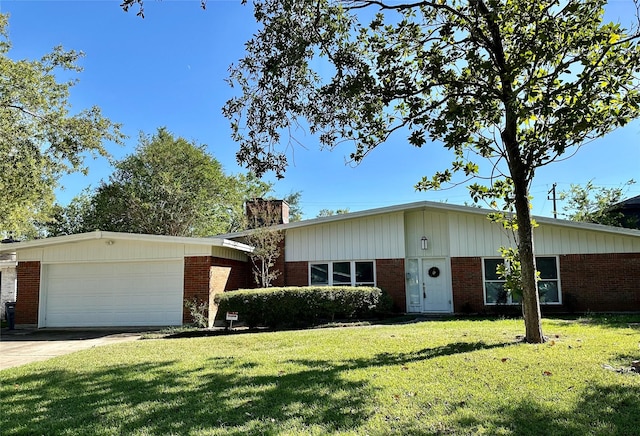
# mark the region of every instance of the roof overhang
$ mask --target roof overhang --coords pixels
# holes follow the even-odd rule
[[[11,253],[26,249],[37,248],[94,240],[121,240],[160,243],[200,245],[228,248],[248,253],[253,251],[253,247],[248,245],[227,239],[218,237],[212,238],[200,238],[158,235],[139,234],[99,231],[48,238],[34,240],[23,242],[16,242],[8,244],[0,244],[0,253]]]

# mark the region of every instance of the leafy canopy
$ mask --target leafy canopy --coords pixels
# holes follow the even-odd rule
[[[346,139],[355,143],[351,158],[358,162],[395,132],[403,133],[410,144],[419,148],[435,140],[455,152],[452,167],[416,184],[419,189],[438,187],[458,171],[468,176],[477,174],[478,166],[472,158],[507,159],[508,171],[520,170],[530,182],[537,168],[555,160],[569,149],[606,133],[638,116],[636,81],[639,54],[635,42],[637,37],[616,24],[602,22],[604,1],[465,1],[400,3],[369,1],[332,2],[324,0],[264,0],[254,2],[256,19],[264,26],[246,45],[247,55],[231,68],[230,83],[240,89],[240,95],[228,101],[223,112],[230,118],[234,137],[240,144],[238,159],[260,174],[272,170],[282,177],[287,164],[286,148],[292,144],[281,137],[302,124],[318,135],[323,146],[332,148]],[[516,140],[514,157],[509,155],[505,139]]]
[[[58,81],[58,73],[77,73],[83,69],[77,63],[84,54],[74,51],[67,51],[58,46],[38,60],[14,60],[9,57],[11,45],[7,31],[8,15],[0,13],[0,190],[2,197],[0,204],[0,232],[14,232],[17,236],[32,232],[34,221],[45,219],[54,200],[54,192],[62,175],[77,171],[87,172],[87,168],[83,164],[85,156],[108,156],[104,141],[120,142],[123,138],[118,125],[103,117],[99,108],[95,106],[75,114],[71,113],[69,101],[70,92],[76,80]]]
[[[331,149],[346,140],[354,144],[350,157],[356,163],[395,134],[405,135],[408,144],[419,148],[436,141],[454,153],[451,166],[417,182],[416,189],[439,188],[459,174],[465,181],[480,175],[480,163],[489,164],[488,185],[475,183],[469,187],[474,201],[500,199],[504,210],[515,211],[515,220],[510,226],[517,230],[526,336],[528,342],[542,342],[530,206],[529,187],[537,170],[590,140],[601,136],[639,116],[638,74],[640,67],[639,33],[603,21],[604,0],[462,0],[413,2],[302,0],[255,0],[255,18],[263,26],[246,45],[246,56],[230,69],[229,82],[240,94],[227,102],[222,112],[230,119],[233,138],[240,143],[237,159],[259,175],[272,170],[281,178],[287,167],[287,150],[296,144],[295,130],[304,126],[317,135],[322,146]]]
[[[107,182],[103,182],[93,194],[85,192],[76,198],[66,207],[57,207],[54,221],[47,223],[46,230],[50,236],[99,230],[178,236],[210,236],[240,230],[243,218],[243,203],[246,198],[263,195],[271,189],[271,185],[251,176],[240,175],[236,176],[226,175],[221,164],[206,151],[206,146],[175,137],[166,128],[161,128],[153,135],[141,135],[136,152],[115,163],[115,170]]]

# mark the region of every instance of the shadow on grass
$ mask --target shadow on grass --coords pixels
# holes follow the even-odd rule
[[[366,381],[350,381],[344,373],[359,368],[398,365],[416,361],[504,346],[505,344],[488,345],[483,342],[457,343],[422,350],[412,353],[382,353],[368,358],[340,362],[318,359],[309,360],[291,359],[277,373],[260,363],[228,357],[212,358],[187,368],[181,359],[135,365],[122,364],[89,371],[35,370],[27,375],[5,377],[0,388],[0,425],[4,435],[21,434],[84,434],[107,433],[183,434],[200,431],[218,431],[224,434],[276,434],[288,428],[292,431],[306,429],[322,433],[354,430],[365,424],[373,412],[373,387]]]
[[[218,358],[203,362],[202,367],[185,369],[180,361],[169,360],[152,364],[122,365],[86,372],[55,370],[36,370],[28,375],[7,377],[2,380],[0,410],[0,427],[3,435],[26,434],[186,434],[202,431],[217,431],[223,434],[277,434],[284,428],[304,429],[314,427],[322,433],[358,428],[368,417],[367,400],[372,397],[371,389],[366,383],[345,381],[339,376],[343,368],[302,366],[294,372],[261,375],[260,363],[237,362],[231,358]]]
[[[638,434],[638,424],[640,420],[640,411],[637,406],[640,402],[640,391],[637,387],[629,385],[596,385],[587,387],[575,407],[568,411],[558,411],[554,404],[548,403],[543,404],[529,398],[524,398],[518,402],[503,408],[489,419],[484,415],[481,421],[467,416],[459,419],[452,425],[470,435],[480,428],[495,434],[541,434],[558,436],[571,435],[621,435],[629,436]],[[421,434],[419,430],[407,428],[408,434]]]
[[[216,357],[189,364],[187,359],[166,359],[161,362],[117,365],[91,370],[35,369],[25,375],[0,375],[0,426],[3,435],[30,434],[168,434],[212,433],[229,435],[298,433],[304,431],[316,434],[365,431],[368,423],[378,413],[374,388],[367,380],[351,380],[347,373],[355,369],[396,365],[464,353],[509,346],[515,343],[489,344],[480,341],[454,343],[407,353],[382,353],[366,358],[343,361],[316,359],[290,359],[277,368],[258,362],[230,357]],[[488,405],[496,413],[463,413],[466,406],[463,402],[447,416],[442,416],[451,434],[472,434],[482,429],[491,433],[575,435],[590,434],[635,435],[640,421],[640,391],[634,382],[623,385],[594,385],[586,387],[577,404],[569,411],[560,411],[551,403],[526,397],[506,407]],[[424,429],[419,420],[402,421],[402,434],[424,435],[434,433]]]

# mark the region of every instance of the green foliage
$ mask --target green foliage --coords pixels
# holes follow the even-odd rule
[[[328,287],[294,287],[242,290],[223,293],[216,295],[216,303],[219,304],[218,316],[222,319],[227,311],[238,312],[240,321],[251,327],[262,326],[274,327],[292,325],[297,326],[314,324],[322,320],[347,319],[363,319],[382,316],[390,312],[392,303],[390,297],[381,289],[373,287]]]
[[[237,159],[259,175],[272,170],[280,178],[288,166],[286,151],[298,141],[292,134],[302,125],[318,136],[322,147],[332,149],[346,140],[354,143],[350,158],[357,163],[396,133],[406,135],[406,142],[418,148],[437,142],[453,152],[451,166],[417,182],[416,189],[437,189],[460,178],[465,182],[480,174],[480,163],[488,164],[490,187],[472,186],[472,196],[490,197],[496,195],[514,209],[521,258],[527,340],[542,342],[539,304],[536,291],[529,190],[537,168],[550,164],[571,150],[640,116],[640,96],[637,76],[640,69],[639,33],[602,20],[605,0],[531,0],[423,1],[412,3],[358,0],[347,2],[324,0],[260,0],[253,2],[256,19],[262,26],[246,46],[246,56],[231,68],[229,82],[240,94],[227,102],[222,112],[230,119],[234,139],[240,143]],[[502,183],[513,189],[505,198]]]
[[[84,162],[85,156],[109,156],[104,141],[121,142],[120,126],[103,117],[99,107],[94,107],[75,113],[70,113],[69,94],[77,80],[58,81],[58,76],[66,77],[82,70],[77,63],[84,54],[74,51],[67,51],[58,46],[38,60],[12,60],[8,55],[11,45],[8,36],[8,15],[0,14],[0,154],[0,190],[2,197],[0,204],[0,232],[12,232],[17,235],[32,234],[34,222],[47,220],[50,208],[54,201],[54,192],[62,175],[78,171],[87,172]]]
[[[567,201],[567,205],[563,206],[564,214],[567,218],[574,221],[587,222],[620,227],[635,228],[640,228],[640,223],[625,217],[621,212],[613,210],[614,206],[621,201],[628,188],[636,182],[633,179],[626,182],[619,187],[612,188],[600,187],[593,184],[593,180],[588,181],[585,186],[571,184],[569,191],[564,191],[559,194],[560,200]]]
[[[336,215],[347,214],[350,212],[348,208],[344,208],[346,209],[329,210],[331,209],[322,209],[318,212],[317,217],[326,217]]]
[[[304,214],[302,209],[301,202],[301,198],[302,194],[300,190],[295,192],[292,191],[286,196],[282,199],[289,205],[289,222],[297,222],[302,220]]]
[[[37,224],[41,236],[59,236],[68,235],[97,230],[87,219],[93,212],[93,194],[90,188],[85,188],[81,193],[72,199],[68,205],[62,206],[57,203],[53,205],[50,215],[46,222]]]
[[[229,229],[230,223],[228,216],[228,199],[233,191],[235,180],[225,175],[221,164],[213,157],[207,153],[204,145],[197,145],[182,138],[176,138],[164,128],[160,128],[154,136],[141,135],[136,152],[115,164],[116,169],[107,183],[103,183],[97,190],[94,200],[94,216],[89,221],[93,222],[95,227],[104,230],[177,236],[204,236],[223,233]]]
[[[271,185],[249,175],[230,176],[225,174],[222,165],[208,153],[205,146],[180,138],[175,138],[166,128],[160,128],[154,136],[141,135],[136,152],[115,163],[115,172],[92,193],[87,190],[77,197],[66,207],[56,206],[54,219],[45,224],[43,231],[48,237],[97,230],[181,236],[209,236],[239,230],[242,226],[244,213],[243,203],[247,196],[262,195],[271,189]]]
[[[199,328],[207,328],[208,326],[209,316],[208,312],[209,308],[208,302],[201,301],[195,298],[191,300],[184,300],[184,306],[189,312],[194,325]]]
[[[24,366],[0,371],[0,426],[3,436],[32,434],[45,435],[284,435],[556,435],[561,436],[636,435],[640,418],[640,375],[607,370],[628,367],[638,352],[638,330],[628,324],[640,321],[637,315],[633,319],[617,317],[542,321],[554,340],[544,345],[523,344],[516,336],[522,331],[518,320],[457,320],[416,322],[403,324],[223,335],[212,337],[141,340],[91,349]]]

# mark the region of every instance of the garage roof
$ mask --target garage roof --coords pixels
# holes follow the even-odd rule
[[[85,233],[47,238],[23,242],[18,242],[7,244],[0,244],[0,253],[9,253],[18,251],[23,249],[36,248],[78,242],[97,239],[110,240],[124,240],[150,242],[165,243],[178,243],[194,245],[203,245],[229,248],[244,252],[252,252],[254,247],[224,238],[201,238],[155,235],[98,231]]]

